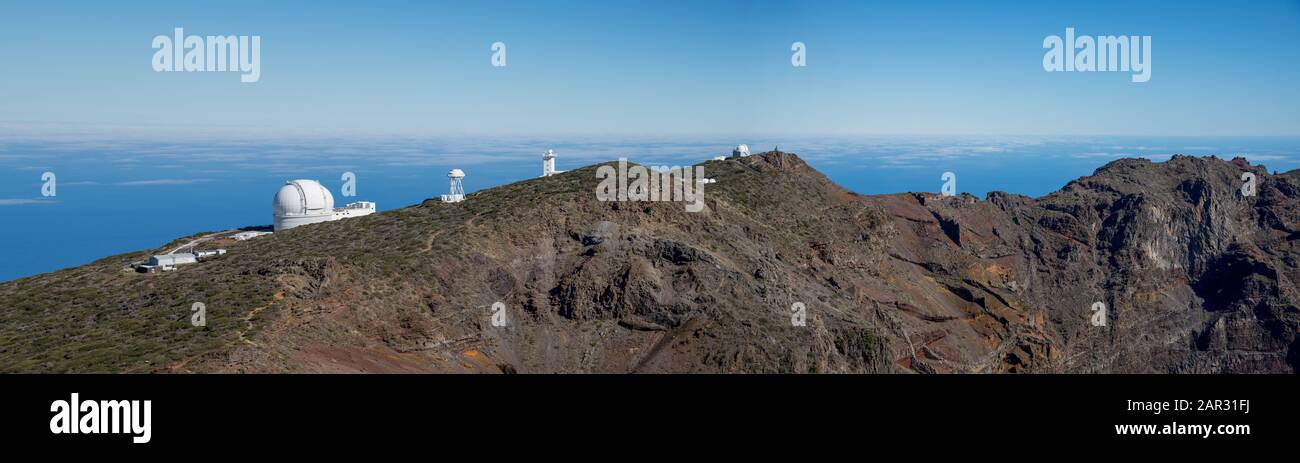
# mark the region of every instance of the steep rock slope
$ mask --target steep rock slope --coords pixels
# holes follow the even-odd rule
[[[938,198],[925,194],[884,196],[870,200],[891,211],[899,227],[910,229],[894,247],[896,258],[915,265],[902,271],[940,282],[926,286],[924,294],[941,294],[947,288],[968,312],[993,313],[1001,326],[1016,326],[1022,337],[986,336],[1001,358],[997,370],[1092,372],[1290,372],[1296,368],[1297,296],[1293,282],[1297,280],[1297,183],[1294,178],[1272,175],[1245,162],[1179,156],[1161,164],[1132,159],[1118,160],[1046,197],[1038,199],[993,192],[985,202],[970,197]],[[1257,195],[1247,197],[1240,192],[1244,171],[1257,175]],[[1106,326],[1095,326],[1092,319],[1096,303],[1104,304]]]

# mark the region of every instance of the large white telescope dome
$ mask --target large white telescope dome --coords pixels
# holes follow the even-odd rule
[[[334,212],[334,199],[330,191],[315,180],[298,179],[290,181],[280,188],[273,199],[274,230],[278,231],[306,224],[327,221],[331,220]]]

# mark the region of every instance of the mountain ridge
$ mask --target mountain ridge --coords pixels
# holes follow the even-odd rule
[[[1293,372],[1300,363],[1297,342],[1297,217],[1300,179],[1239,160],[1177,156],[1161,164],[1138,158],[1114,161],[1042,198],[992,191],[984,198],[913,193],[864,196],[840,188],[793,153],[772,152],[702,164],[717,183],[706,185],[704,211],[689,214],[679,202],[597,202],[598,165],[479,191],[458,204],[425,203],[369,216],[306,226],[246,242],[219,259],[157,276],[123,272],[121,266],[147,252],[108,257],[85,266],[0,284],[0,369],[5,371],[318,372],[1133,372],[1146,373]],[[207,305],[208,327],[189,326],[191,303]],[[1256,173],[1258,196],[1241,197],[1240,174]],[[790,308],[797,302],[807,308],[807,326],[792,326]],[[491,326],[492,305],[506,306],[507,326]],[[1105,304],[1107,326],[1092,326],[1092,306]]]

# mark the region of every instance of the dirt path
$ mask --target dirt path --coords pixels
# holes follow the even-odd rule
[[[194,246],[202,242],[207,241],[217,236],[231,232],[231,229],[202,236],[182,245],[167,252],[167,254],[173,254],[188,247]]]
[[[255,347],[260,347],[259,345],[245,337],[246,333],[252,330],[253,326],[252,319],[267,308],[279,301],[283,300],[286,293],[282,290],[275,294],[270,302],[254,308],[247,313],[242,319],[246,325],[245,329],[239,331],[237,334],[238,339],[243,342]]]
[[[431,234],[427,237],[424,244],[424,248],[419,252],[426,253],[432,250],[432,246],[434,241],[443,234],[444,230],[440,229]]]
[[[246,335],[253,327],[252,319],[270,306],[284,299],[286,293],[282,290],[275,293],[271,301],[252,309],[240,319],[245,322],[245,328],[236,332],[237,341],[232,342],[221,348],[215,349],[188,357],[173,365],[167,368],[168,371],[175,372],[182,372],[184,367],[193,360],[208,354],[229,348],[241,341],[255,347],[261,347],[251,340],[247,339]]]

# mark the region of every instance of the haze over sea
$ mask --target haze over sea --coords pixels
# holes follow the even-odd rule
[[[9,135],[0,139],[0,272],[0,282],[84,264],[110,255],[157,248],[176,238],[202,232],[270,224],[272,195],[287,180],[302,178],[318,179],[334,193],[337,205],[356,200],[377,201],[380,212],[409,206],[447,192],[446,171],[456,167],[466,171],[465,187],[468,192],[536,177],[541,171],[541,151],[556,149],[559,169],[568,170],[621,157],[646,165],[688,165],[729,153],[734,144],[747,143],[755,153],[775,147],[797,154],[838,184],[862,194],[939,190],[944,171],[958,174],[957,190],[982,197],[996,190],[1043,196],[1115,159],[1137,156],[1161,162],[1174,154],[1243,156],[1276,172],[1300,168],[1300,137],[1253,137],[919,136],[832,138],[639,139],[449,138],[327,138],[179,141],[146,141],[142,138],[58,141]],[[41,197],[42,173],[49,171],[57,175],[57,197]],[[357,197],[344,198],[340,190],[344,171],[357,174]]]

